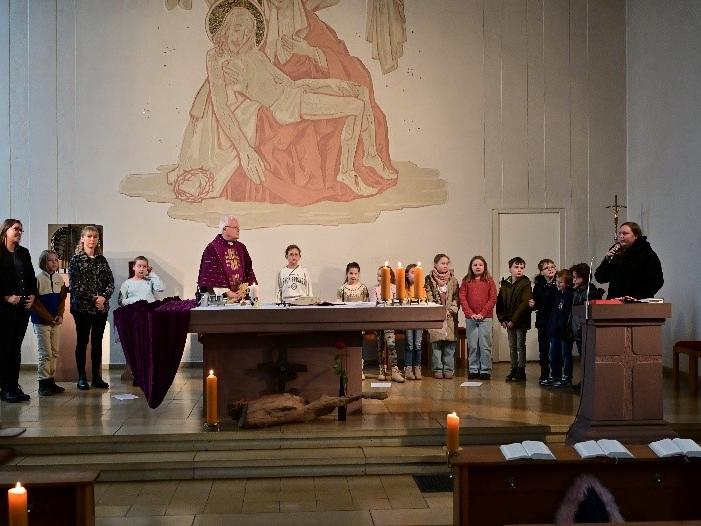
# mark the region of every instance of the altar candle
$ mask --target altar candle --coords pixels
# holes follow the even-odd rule
[[[259,286],[255,284],[249,286],[249,295],[251,300],[253,301],[259,298]]]
[[[398,300],[403,301],[406,299],[405,270],[402,266],[401,262],[398,262],[396,273],[396,292]]]
[[[447,415],[446,423],[447,443],[447,449],[449,453],[456,453],[459,448],[459,438],[460,420],[456,413],[454,412]]]
[[[389,264],[386,260],[385,263],[381,270],[381,284],[380,299],[385,302],[391,300],[391,277]]]
[[[8,490],[9,526],[28,526],[27,492],[26,490],[18,481],[15,487]]]
[[[207,424],[212,425],[217,424],[218,420],[217,378],[214,374],[214,370],[210,370],[210,373],[206,380],[206,395],[207,399],[206,416]]]
[[[421,262],[418,262],[416,267],[414,269],[414,293],[413,295],[416,300],[420,300],[425,299],[424,277],[423,270],[421,266]]]

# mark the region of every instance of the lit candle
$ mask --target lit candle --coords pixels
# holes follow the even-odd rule
[[[8,490],[9,526],[28,526],[27,494],[26,490],[18,481],[15,487]]]
[[[401,262],[398,262],[396,272],[396,289],[397,299],[400,301],[404,301],[406,298],[405,272],[405,270],[402,266]]]
[[[218,421],[217,377],[214,375],[214,371],[210,369],[210,373],[206,380],[206,401],[207,405],[206,410],[206,422],[210,425],[216,425]]]
[[[249,286],[249,295],[251,300],[254,301],[258,299],[259,297],[259,286],[255,284]]]
[[[414,269],[414,293],[413,295],[415,299],[420,300],[425,299],[424,276],[423,269],[421,266],[421,262],[418,262],[416,267]]]
[[[447,449],[449,453],[456,453],[459,448],[459,438],[460,420],[456,413],[454,412],[447,415],[446,423],[447,443]]]
[[[380,299],[386,302],[391,300],[391,277],[389,265],[387,261],[385,263],[381,270],[381,284]]]

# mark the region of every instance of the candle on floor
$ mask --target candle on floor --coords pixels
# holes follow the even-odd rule
[[[8,491],[9,526],[28,526],[27,492],[26,490],[18,481],[16,486]]]
[[[421,300],[425,299],[424,276],[424,272],[421,266],[421,262],[419,261],[414,269],[414,290],[413,297],[417,300]]]
[[[453,412],[447,415],[446,423],[447,445],[447,449],[449,453],[456,453],[459,448],[459,439],[460,419],[455,412]]]
[[[389,265],[386,260],[385,263],[381,270],[381,282],[380,299],[385,302],[390,301],[391,299],[391,277]]]
[[[396,272],[396,289],[397,299],[400,301],[404,301],[406,298],[405,270],[402,266],[401,262],[398,262]]]
[[[217,377],[214,375],[214,371],[210,369],[210,373],[206,380],[206,422],[210,425],[216,425],[218,421]]]

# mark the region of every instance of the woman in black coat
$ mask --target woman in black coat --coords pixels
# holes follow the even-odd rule
[[[664,282],[660,260],[643,234],[638,224],[633,222],[626,222],[621,225],[618,232],[618,241],[607,253],[604,259],[595,272],[595,280],[600,283],[609,283],[608,298],[618,298],[627,296],[638,299],[653,297],[661,288]]]
[[[18,383],[21,359],[21,347],[27,328],[31,309],[36,293],[36,281],[29,250],[19,245],[24,228],[19,220],[10,218],[4,221],[0,230],[0,400],[10,403],[27,401],[31,398],[24,393]]]

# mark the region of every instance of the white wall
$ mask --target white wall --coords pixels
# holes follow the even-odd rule
[[[701,80],[701,3],[695,0],[630,0],[627,5],[628,27],[627,34],[628,118],[628,218],[639,222],[662,260],[665,284],[659,295],[673,303],[673,318],[667,322],[664,333],[664,356],[666,365],[671,364],[671,346],[677,340],[697,340],[701,338],[701,289],[698,285],[699,260],[701,256],[699,228],[701,220]]]
[[[448,184],[449,198],[445,205],[385,212],[373,223],[333,227],[287,226],[242,231],[242,239],[251,251],[265,299],[272,299],[272,283],[287,243],[299,243],[319,295],[330,298],[343,278],[343,266],[353,259],[361,263],[365,280],[372,283],[375,267],[385,261],[430,261],[435,253],[446,252],[454,258],[457,276],[462,276],[472,254],[492,255],[492,209],[559,208],[566,210],[564,264],[586,261],[609,246],[610,216],[603,208],[617,193],[625,200],[625,5],[623,0],[588,0],[580,3],[557,0],[459,0],[406,2],[408,41],[398,70],[383,77],[365,39],[365,0],[345,0],[320,14],[370,69],[378,102],[388,117],[392,158],[436,169]],[[120,195],[117,184],[126,174],[154,172],[158,165],[175,162],[192,98],[204,77],[204,54],[209,44],[203,29],[205,1],[193,1],[193,10],[166,11],[161,0],[131,0],[100,2],[89,0],[36,1],[0,0],[0,39],[7,35],[11,44],[0,60],[9,70],[9,80],[0,75],[0,117],[9,116],[0,130],[0,185],[0,215],[21,217],[26,227],[25,243],[35,256],[46,247],[47,223],[96,222],[104,225],[106,252],[118,282],[127,277],[126,260],[143,252],[169,283],[168,293],[192,294],[202,248],[217,232],[199,223],[172,220],[164,213],[169,206]],[[36,361],[30,331],[22,361]],[[112,345],[109,362],[124,361],[118,346]],[[185,360],[196,360],[200,356],[187,350]],[[533,275],[536,262],[529,262],[528,272]]]

